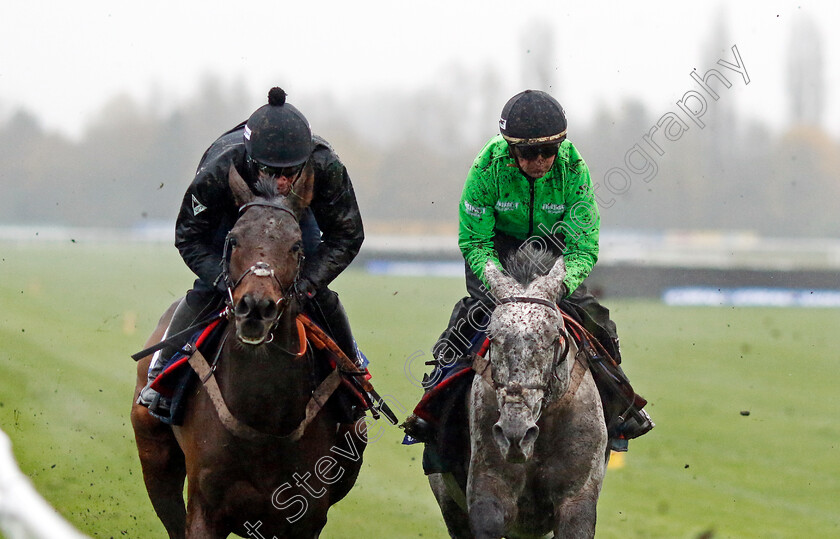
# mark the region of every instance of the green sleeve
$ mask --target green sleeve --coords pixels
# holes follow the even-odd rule
[[[570,145],[569,152],[569,168],[567,173],[566,194],[568,210],[565,212],[561,226],[566,240],[564,255],[567,273],[564,281],[570,294],[574,291],[590,273],[598,258],[599,252],[600,216],[595,197],[589,170],[576,148]]]
[[[484,275],[484,268],[488,260],[493,260],[500,269],[502,267],[493,245],[493,240],[495,233],[495,205],[498,199],[498,195],[493,181],[493,175],[486,167],[486,153],[477,158],[467,177],[460,202],[459,209],[459,246],[468,265],[480,280],[487,285]]]

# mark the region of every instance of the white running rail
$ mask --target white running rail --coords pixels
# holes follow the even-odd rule
[[[84,539],[88,537],[77,531],[58,514],[37,492],[28,478],[18,468],[12,450],[11,442],[6,433],[0,430],[0,533],[9,539]]]

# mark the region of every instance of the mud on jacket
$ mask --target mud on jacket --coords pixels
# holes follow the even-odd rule
[[[225,237],[236,221],[238,213],[228,182],[228,169],[232,163],[248,184],[253,187],[253,180],[245,163],[245,148],[243,138],[244,122],[218,138],[206,151],[199,164],[195,177],[184,196],[177,220],[175,244],[188,267],[209,286],[215,285],[221,272],[221,261]],[[363,226],[353,187],[346,169],[330,145],[320,137],[313,136],[314,148],[310,157],[314,171],[314,195],[310,207],[322,234],[316,253],[306,258],[300,275],[319,289],[326,286],[345,269],[356,256],[364,240]]]
[[[563,249],[568,274],[564,281],[569,292],[574,291],[589,273],[597,260],[599,251],[600,217],[594,195],[589,169],[573,144],[567,140],[560,145],[554,164],[544,177],[537,179],[530,178],[520,171],[505,139],[498,135],[487,143],[476,158],[468,174],[459,205],[459,246],[470,268],[485,284],[484,267],[488,260],[492,260],[501,268],[500,258],[493,245],[494,237],[499,233],[523,241],[537,239],[553,250]]]

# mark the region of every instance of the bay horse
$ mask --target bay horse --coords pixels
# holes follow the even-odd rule
[[[151,355],[139,360],[131,418],[148,495],[170,538],[219,539],[233,533],[240,536],[317,538],[326,523],[328,509],[348,493],[358,476],[366,443],[365,417],[353,423],[340,423],[331,408],[312,405],[320,388],[314,372],[313,355],[296,320],[299,309],[293,290],[303,256],[299,218],[312,199],[313,173],[311,163],[305,167],[294,192],[283,198],[267,183],[257,197],[232,165],[229,171],[229,184],[241,214],[228,236],[229,318],[218,362],[200,378],[213,382],[219,391],[215,394],[207,383],[196,383],[188,397],[182,425],[172,427],[161,422],[135,401],[145,384]],[[146,345],[160,342],[176,305],[168,308]],[[186,507],[184,501],[184,479],[188,481]],[[228,413],[218,412],[219,399]]]
[[[552,532],[554,538],[594,538],[597,503],[608,459],[607,436],[601,399],[585,359],[565,329],[564,319],[556,303],[566,271],[562,257],[555,261],[547,275],[534,270],[535,251],[518,250],[506,266],[512,275],[504,275],[491,260],[484,269],[496,306],[488,325],[489,350],[485,358],[476,358],[472,366],[476,372],[467,400],[469,431],[469,449],[460,472],[428,475],[451,537],[488,539],[544,537]]]

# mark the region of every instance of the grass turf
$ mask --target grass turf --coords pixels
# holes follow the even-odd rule
[[[598,538],[744,537],[840,537],[840,517],[835,498],[840,489],[840,402],[836,397],[838,355],[831,336],[840,323],[840,311],[825,309],[721,308],[675,308],[649,301],[606,301],[621,332],[626,371],[637,390],[647,398],[657,429],[632,443],[630,452],[608,472],[599,505]],[[19,464],[45,498],[76,526],[93,537],[163,537],[143,487],[128,416],[135,366],[128,356],[139,349],[165,307],[189,288],[192,278],[172,248],[155,246],[0,243],[0,427],[10,435]],[[351,317],[357,340],[371,360],[376,388],[398,408],[411,409],[421,394],[417,380],[426,369],[429,348],[443,328],[452,306],[463,293],[462,280],[372,276],[350,269],[335,284]],[[323,537],[444,537],[445,529],[420,467],[421,446],[400,446],[400,430],[382,423],[379,439],[368,448],[360,478],[351,495],[332,509]]]

